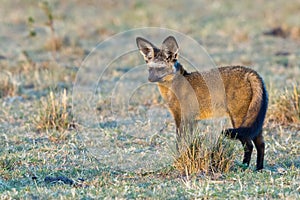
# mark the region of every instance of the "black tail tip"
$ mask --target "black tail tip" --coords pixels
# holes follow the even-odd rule
[[[225,136],[230,137],[232,139],[236,139],[251,138],[252,134],[251,136],[251,128],[247,128],[243,127],[241,128],[230,128],[223,131],[222,132]]]

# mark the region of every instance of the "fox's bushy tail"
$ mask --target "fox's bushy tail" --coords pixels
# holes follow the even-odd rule
[[[262,79],[256,72],[252,71],[247,74],[249,82],[250,82],[252,90],[252,99],[249,105],[248,111],[242,122],[241,126],[239,127],[227,129],[223,131],[224,134],[232,138],[238,139],[249,138],[253,139],[261,132],[267,110],[268,104],[268,96],[264,83]]]

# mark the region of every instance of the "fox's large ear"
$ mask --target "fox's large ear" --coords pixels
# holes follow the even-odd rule
[[[163,42],[162,45],[162,49],[168,59],[177,59],[178,57],[178,52],[179,48],[175,38],[172,36],[167,37]]]
[[[154,58],[154,50],[156,47],[151,43],[145,39],[140,37],[137,37],[136,40],[136,42],[141,54],[143,55],[146,62],[147,62],[152,59]]]

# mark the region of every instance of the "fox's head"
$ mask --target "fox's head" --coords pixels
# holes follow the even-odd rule
[[[177,42],[173,36],[169,36],[164,40],[160,49],[158,48],[150,42],[143,38],[139,37],[136,38],[136,42],[138,47],[146,62],[148,67],[149,75],[148,80],[151,82],[163,82],[172,78],[175,74],[182,73],[183,70],[181,65],[177,61],[179,48]]]

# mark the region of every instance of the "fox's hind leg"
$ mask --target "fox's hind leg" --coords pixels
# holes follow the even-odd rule
[[[265,148],[265,144],[264,139],[262,135],[262,131],[260,131],[259,135],[253,139],[253,141],[257,150],[257,165],[256,170],[260,170],[263,169],[264,155]]]
[[[253,149],[253,145],[251,139],[240,139],[241,142],[244,148],[244,153],[243,164],[247,164],[249,167],[249,164],[250,162]]]

